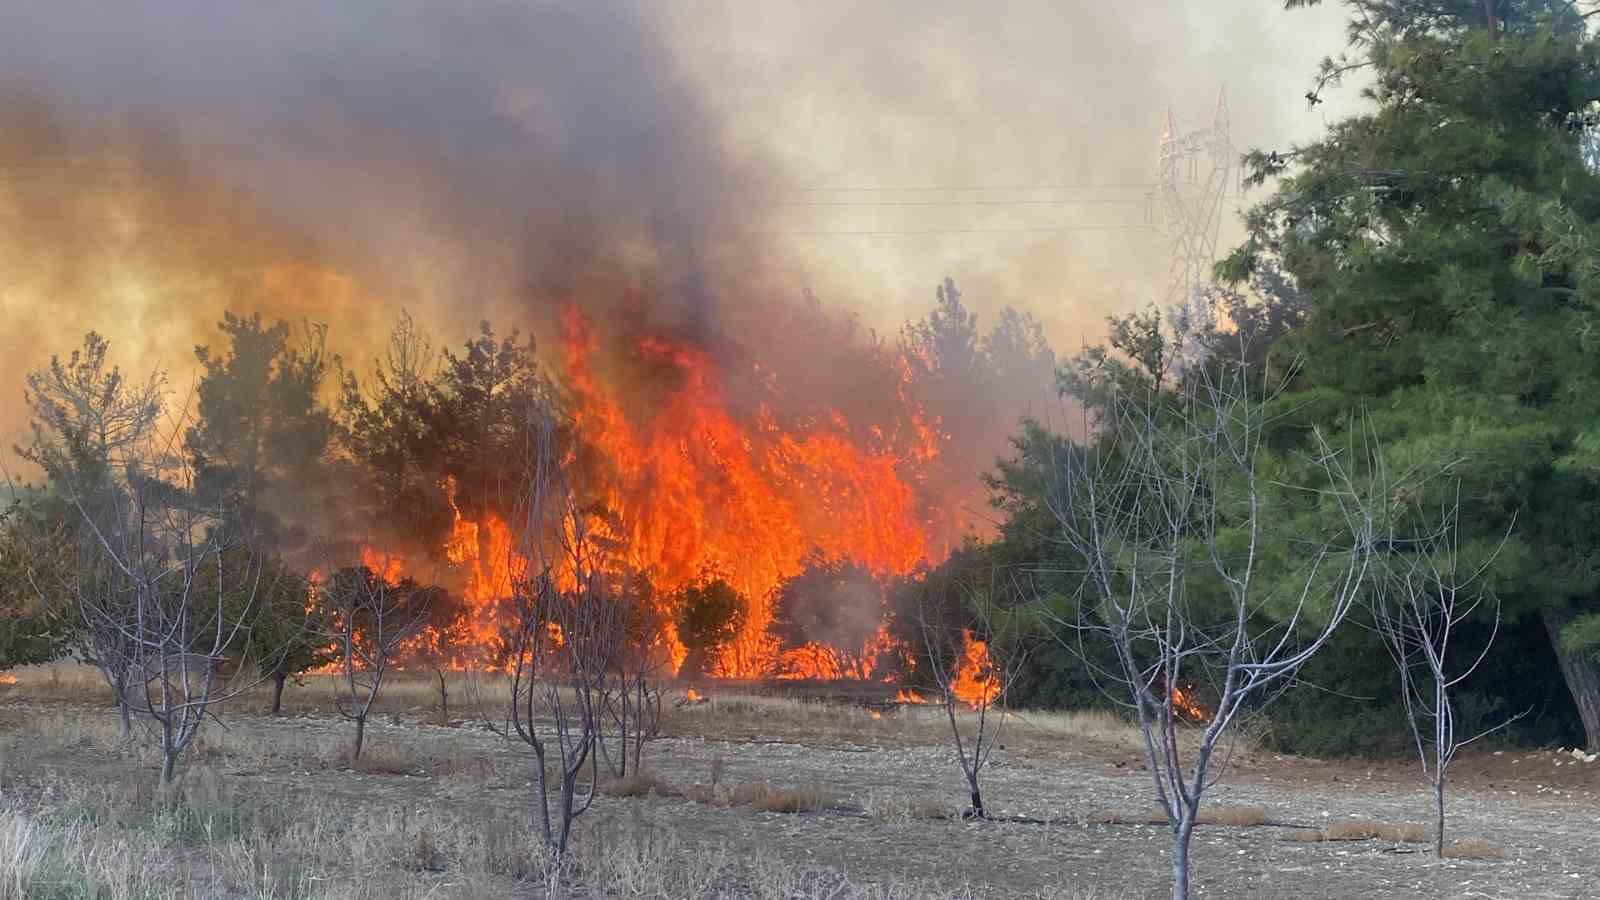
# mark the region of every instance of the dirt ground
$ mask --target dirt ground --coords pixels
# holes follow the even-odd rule
[[[1100,734],[1075,737],[1022,716],[1010,724],[985,776],[985,798],[992,814],[1045,821],[1025,824],[872,815],[886,797],[961,804],[966,787],[933,710],[910,708],[873,717],[841,707],[846,726],[817,732],[779,715],[728,714],[713,703],[671,710],[664,736],[646,749],[646,767],[679,790],[717,778],[725,785],[763,783],[778,787],[821,786],[839,798],[829,811],[786,815],[669,797],[600,798],[588,815],[599,823],[651,824],[736,855],[758,849],[797,864],[821,864],[846,870],[857,882],[912,880],[955,895],[994,897],[1146,897],[1166,895],[1168,834],[1162,826],[1087,824],[1097,811],[1149,809],[1150,781],[1129,741]],[[1449,806],[1452,837],[1486,839],[1505,851],[1504,859],[1439,860],[1429,846],[1378,841],[1303,843],[1284,840],[1290,832],[1357,816],[1389,822],[1428,822],[1427,798],[1414,764],[1331,762],[1255,754],[1234,757],[1207,803],[1260,805],[1272,824],[1253,827],[1205,826],[1196,831],[1193,870],[1201,897],[1481,897],[1558,898],[1600,896],[1600,856],[1594,849],[1600,764],[1546,750],[1483,752],[1461,759]],[[455,727],[421,724],[421,716],[401,713],[368,726],[370,747],[440,747],[486,760],[480,778],[431,773],[369,774],[342,767],[302,768],[288,757],[233,764],[223,774],[261,790],[326,802],[329,797],[380,798],[479,817],[530,815],[527,751],[469,723]],[[225,738],[271,748],[331,744],[348,736],[349,724],[332,717],[302,714],[283,718],[235,714],[225,720]],[[0,702],[0,732],[23,757],[47,746],[39,724],[61,707]],[[63,750],[52,744],[47,765],[70,777],[112,777],[134,763],[87,746]]]

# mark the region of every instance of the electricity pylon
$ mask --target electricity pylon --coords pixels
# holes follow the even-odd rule
[[[1157,189],[1164,218],[1163,226],[1170,240],[1170,280],[1165,308],[1187,318],[1189,333],[1205,333],[1215,322],[1214,300],[1210,289],[1225,200],[1236,173],[1237,154],[1232,144],[1225,90],[1220,90],[1210,127],[1185,134],[1179,131],[1174,113],[1168,109],[1163,127]]]

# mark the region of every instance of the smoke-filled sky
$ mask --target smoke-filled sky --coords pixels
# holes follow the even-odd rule
[[[1340,46],[1339,7],[1285,14],[1279,0],[976,3],[891,0],[450,3],[401,0],[219,4],[197,0],[21,0],[10,5],[0,37],[0,318],[0,435],[14,435],[23,420],[20,373],[72,348],[89,328],[110,336],[115,356],[134,370],[164,364],[181,380],[224,307],[330,322],[334,348],[365,357],[403,304],[452,344],[480,317],[546,332],[555,305],[579,298],[597,319],[639,317],[689,335],[755,344],[776,339],[772,307],[808,288],[884,332],[928,309],[938,280],[953,275],[980,314],[1011,304],[1041,317],[1058,349],[1100,337],[1102,316],[1159,298],[1166,278],[1165,242],[1152,230],[973,233],[969,230],[1143,223],[1162,116],[1170,104],[1184,127],[1206,124],[1220,84],[1227,83],[1235,143],[1243,148],[1310,138],[1353,91],[1309,113],[1303,98],[1316,58]],[[965,233],[844,235],[815,232],[969,231]],[[841,192],[840,188],[941,188],[937,191]],[[1080,198],[1073,206],[991,202]],[[1037,190],[1049,184],[1116,188]]]

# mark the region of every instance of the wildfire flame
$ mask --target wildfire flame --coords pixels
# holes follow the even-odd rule
[[[932,450],[919,446],[911,455],[897,455],[886,445],[872,446],[838,412],[807,422],[781,425],[766,404],[751,421],[740,422],[731,410],[720,369],[705,350],[653,334],[635,340],[630,349],[635,363],[663,372],[649,408],[628,416],[625,395],[598,375],[598,338],[590,321],[572,307],[563,316],[563,362],[575,404],[575,426],[607,462],[604,502],[620,514],[630,551],[666,593],[678,589],[708,569],[718,571],[748,599],[743,628],[715,663],[716,675],[751,678],[782,668],[798,677],[838,677],[851,674],[836,656],[813,647],[790,655],[781,668],[768,630],[774,588],[801,570],[806,553],[814,546],[828,558],[857,561],[878,574],[907,572],[929,556],[911,485],[903,472]]]
[[[954,697],[974,709],[989,705],[998,697],[1002,686],[989,654],[986,642],[974,638],[969,631],[964,631],[963,651],[954,677],[949,688]]]
[[[574,430],[589,452],[583,457],[585,486],[614,517],[607,520],[632,567],[649,574],[658,603],[711,570],[736,588],[747,603],[740,631],[711,663],[711,674],[735,678],[872,679],[902,649],[883,624],[857,649],[816,642],[782,650],[769,632],[776,588],[800,572],[813,551],[828,561],[851,561],[879,576],[906,573],[933,558],[928,535],[940,531],[945,512],[920,510],[914,487],[941,450],[939,424],[916,407],[907,384],[900,385],[896,426],[857,425],[835,410],[781,421],[772,404],[759,398],[735,410],[723,369],[706,349],[657,334],[634,336],[620,351],[602,342],[594,324],[573,306],[563,314],[560,347]],[[447,562],[467,613],[445,633],[431,625],[403,651],[441,668],[485,668],[500,638],[494,613],[528,563],[517,555],[510,526],[490,510],[465,516],[456,502],[456,484],[443,483],[453,513],[451,531],[431,557]],[[984,644],[969,637],[953,688],[962,703],[980,705],[998,694]],[[387,581],[398,581],[408,569],[405,558],[363,547],[362,564]],[[671,615],[662,615],[658,643],[675,674],[688,656]],[[653,372],[647,386],[631,388],[608,368],[607,352],[624,354],[623,368]],[[778,389],[758,365],[753,380],[770,394]],[[901,381],[911,377],[902,360]]]
[[[924,705],[932,702],[914,692],[906,689],[900,689],[895,696],[894,701],[901,704]]]
[[[8,686],[17,684],[18,680],[15,676],[9,673],[0,672],[0,686]]]
[[[1205,722],[1210,720],[1211,715],[1197,700],[1191,692],[1187,692],[1175,685],[1171,690],[1171,703],[1174,713],[1180,718],[1195,722]]]

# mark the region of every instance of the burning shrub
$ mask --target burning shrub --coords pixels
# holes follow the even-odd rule
[[[877,676],[887,636],[879,637],[885,610],[885,593],[882,581],[863,565],[846,560],[829,560],[816,548],[806,558],[804,570],[778,587],[773,599],[773,616],[768,632],[780,648],[778,677],[835,679],[840,678],[867,679]]]

